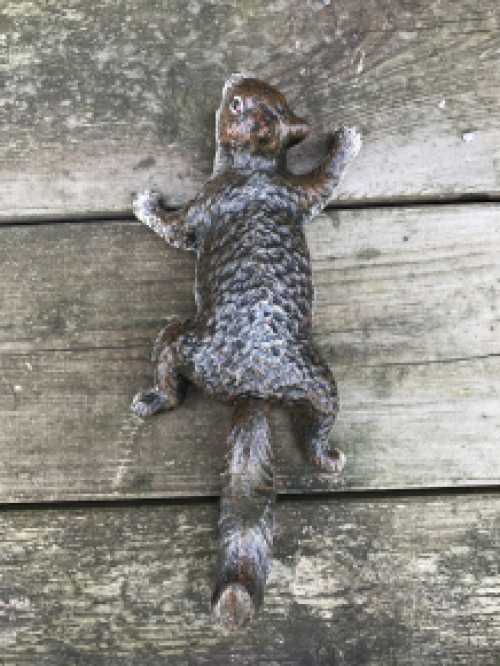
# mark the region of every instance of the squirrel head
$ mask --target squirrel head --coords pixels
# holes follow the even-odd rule
[[[275,87],[249,75],[235,74],[225,83],[221,105],[217,113],[217,138],[219,158],[224,158],[225,165],[245,155],[249,158],[256,157],[266,158],[274,161],[278,164],[284,162],[287,149],[306,138],[309,128],[307,122],[292,112],[285,98]]]

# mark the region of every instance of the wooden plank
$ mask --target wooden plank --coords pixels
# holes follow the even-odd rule
[[[405,208],[332,212],[322,216],[309,227],[308,240],[311,251],[317,300],[314,325],[318,343],[326,355],[330,355],[334,365],[351,361],[370,365],[438,361],[500,353],[500,207],[485,206]]]
[[[193,195],[210,173],[214,149],[214,112],[218,105],[222,84],[234,70],[251,70],[282,88],[297,111],[308,116],[317,133],[310,145],[292,159],[293,168],[308,168],[321,154],[321,133],[341,122],[357,124],[364,132],[364,149],[337,196],[349,200],[450,196],[474,193],[498,195],[500,133],[496,119],[500,87],[498,60],[500,11],[496,0],[422,0],[418,2],[343,0],[338,2],[263,0],[192,1],[126,2],[73,0],[69,8],[29,0],[4,5],[0,26],[0,72],[6,93],[0,107],[0,218],[5,219],[130,211],[132,193],[152,184],[161,188],[175,206]]]
[[[161,328],[169,321],[186,318],[194,313],[194,262],[191,253],[175,251],[138,222],[128,223],[59,224],[0,228],[0,301],[2,313],[0,324],[0,350],[16,353],[51,349],[81,349],[124,346],[150,345]]]
[[[228,637],[214,628],[207,609],[216,551],[217,506],[177,506],[9,512],[0,515],[0,641],[4,663],[65,665],[69,663],[182,665],[239,664],[332,665],[443,664],[495,666],[500,658],[500,581],[498,559],[500,532],[500,498],[484,496],[358,501],[291,502],[278,506],[274,562],[263,612],[248,630]]]
[[[219,495],[230,423],[231,410],[192,390],[182,408],[143,423],[130,412],[130,402],[138,387],[147,386],[150,374],[142,349],[83,352],[55,352],[10,356],[0,355],[0,461],[0,502],[23,502],[71,499]],[[277,485],[279,493],[372,488],[437,487],[499,484],[500,478],[498,447],[500,432],[500,357],[472,361],[372,367],[339,366],[337,374],[341,395],[341,415],[330,439],[347,454],[347,465],[340,479],[321,474],[302,460],[291,436],[287,412],[277,411],[273,418],[273,440],[276,453]]]
[[[500,341],[498,335],[498,302],[500,254],[500,217],[497,205],[330,212],[313,223],[308,232],[317,289],[315,339],[338,379],[342,410],[331,440],[347,454],[347,468],[338,482],[321,475],[302,462],[291,438],[287,414],[277,413],[274,423],[279,491],[288,492],[347,489],[496,484],[500,478],[498,447],[500,424]],[[231,411],[193,392],[181,410],[141,423],[128,410],[133,394],[150,383],[149,343],[164,323],[193,313],[193,262],[187,254],[170,249],[146,229],[134,223],[5,227],[0,233],[0,283],[3,287],[0,343],[0,500],[5,502],[98,497],[179,496],[218,494]]]
[[[500,354],[500,300],[500,205],[470,205],[339,211],[332,211],[316,219],[307,230],[316,287],[315,336],[319,346],[336,366],[347,363],[380,364],[422,362]],[[139,223],[102,223],[22,226],[0,229],[0,351],[23,353],[44,350],[149,345],[166,322],[182,319],[194,314],[194,256],[171,248]]]

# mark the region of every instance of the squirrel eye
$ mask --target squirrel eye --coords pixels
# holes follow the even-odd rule
[[[233,114],[241,114],[243,111],[243,101],[241,97],[237,96],[235,96],[230,103],[230,109]]]

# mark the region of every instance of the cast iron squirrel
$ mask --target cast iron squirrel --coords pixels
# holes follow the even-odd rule
[[[172,245],[197,252],[196,317],[162,330],[152,356],[156,364],[155,387],[137,395],[131,407],[141,418],[181,405],[189,381],[207,394],[236,407],[229,439],[228,469],[221,502],[218,575],[211,602],[214,615],[223,628],[232,629],[245,625],[261,606],[272,553],[274,484],[269,422],[270,409],[278,403],[291,407],[293,431],[306,458],[323,472],[339,472],[343,465],[343,454],[329,448],[328,437],[338,409],[336,384],[330,370],[310,341],[313,309],[313,287],[310,260],[303,226],[326,206],[342,174],[361,148],[360,136],[354,129],[342,128],[332,134],[329,154],[318,168],[305,175],[295,175],[286,168],[286,150],[304,139],[309,131],[306,121],[293,114],[284,96],[272,86],[248,75],[235,74],[226,82],[217,116],[217,150],[212,177],[194,200],[177,212],[166,212],[157,193],[146,191],[134,200],[134,215]]]

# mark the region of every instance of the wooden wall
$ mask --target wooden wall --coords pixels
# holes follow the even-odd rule
[[[289,666],[500,664],[500,120],[500,9],[494,0],[236,0],[47,2],[20,0],[0,4],[0,409],[0,664],[129,665],[281,664]],[[192,257],[170,248],[131,217],[132,193],[154,185],[174,207],[188,200],[210,174],[214,148],[214,114],[225,79],[235,70],[249,70],[283,89],[295,110],[309,118],[316,131],[307,144],[292,151],[289,164],[296,170],[308,170],[324,153],[323,133],[341,123],[356,124],[363,133],[364,146],[329,209],[308,228],[317,295],[314,337],[339,382],[342,411],[331,441],[348,456],[343,476],[333,480],[309,468],[291,442],[288,415],[278,410],[273,419],[279,494],[275,559],[264,610],[248,631],[227,637],[215,628],[207,611],[217,539],[217,504],[231,411],[192,390],[181,409],[144,423],[129,411],[133,394],[150,383],[149,351],[156,333],[166,323],[194,313]]]

